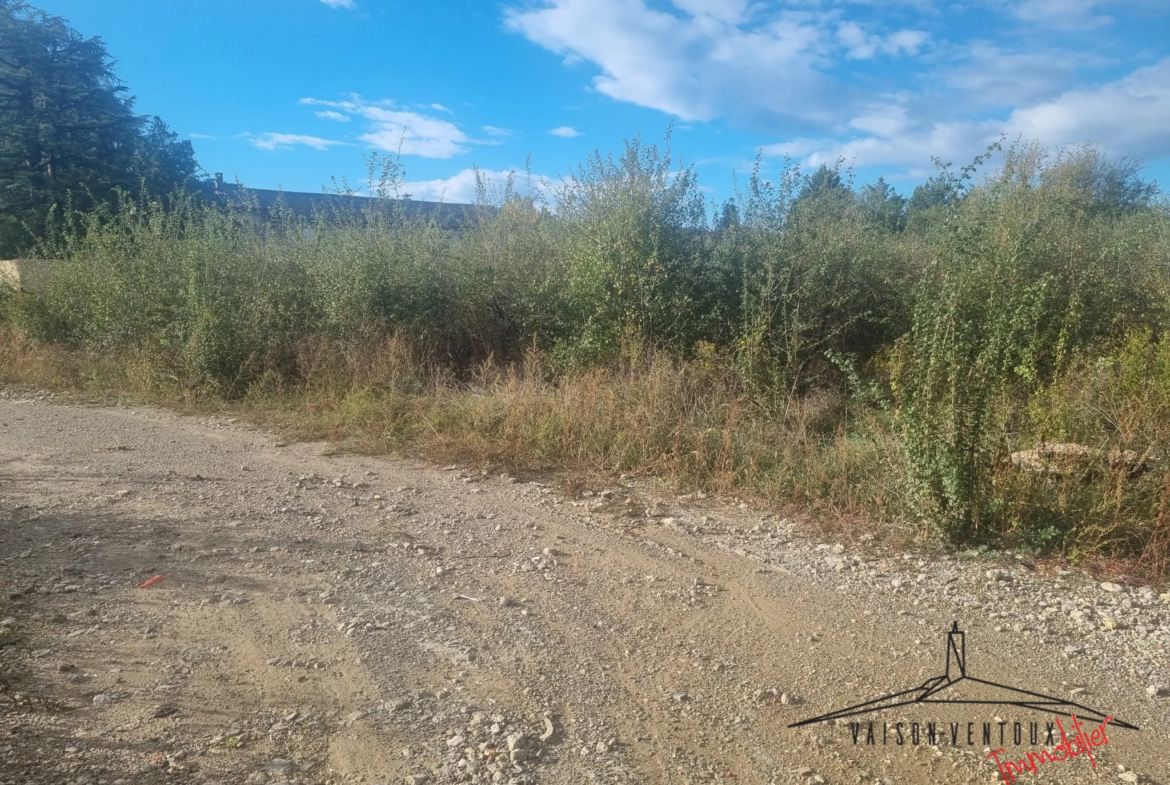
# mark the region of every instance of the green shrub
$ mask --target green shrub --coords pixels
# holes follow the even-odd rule
[[[1009,149],[1001,171],[948,208],[946,231],[939,236],[936,259],[923,271],[916,291],[912,328],[902,342],[897,380],[903,436],[913,497],[922,520],[930,522],[944,536],[959,541],[979,536],[995,513],[1011,502],[998,496],[992,482],[995,464],[1030,427],[1024,402],[1076,358],[1131,328],[1165,323],[1159,258],[1165,259],[1165,246],[1134,227],[1154,218],[1099,210],[1081,192],[1068,189],[1067,170],[1083,163],[1076,157],[1047,162],[1037,147]]]
[[[849,172],[825,165],[807,176],[789,161],[770,182],[759,158],[744,190],[708,215],[693,167],[674,166],[670,152],[632,140],[617,159],[596,154],[553,189],[548,205],[536,190],[520,195],[513,176],[495,190],[481,180],[475,221],[457,233],[445,231],[396,198],[404,175],[397,159],[370,159],[369,202],[307,218],[279,208],[262,224],[247,196],[225,210],[180,193],[165,199],[128,199],[85,214],[67,209],[38,252],[64,261],[46,292],[0,296],[0,350],[12,378],[53,379],[299,407],[326,432],[454,445],[488,457],[509,450],[534,460],[662,472],[718,489],[749,488],[773,500],[886,521],[905,516],[920,534],[952,541],[997,541],[1080,554],[1136,555],[1159,571],[1170,566],[1170,498],[1166,463],[1135,473],[1105,461],[1060,478],[1022,471],[1008,458],[1043,441],[1072,441],[1096,454],[1156,454],[1170,445],[1170,212],[1135,164],[1084,146],[1050,158],[1037,146],[1011,146],[994,172],[978,182],[974,175],[998,145],[954,176],[947,166],[905,201],[880,180],[856,193]]]

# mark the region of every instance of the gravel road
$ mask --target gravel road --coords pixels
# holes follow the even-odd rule
[[[1047,570],[1007,554],[892,552],[860,536],[847,543],[818,541],[810,528],[729,500],[677,496],[649,480],[548,484],[467,466],[439,467],[412,460],[341,454],[322,443],[291,443],[230,419],[182,416],[158,409],[82,405],[12,390],[0,392],[0,783],[150,783],[702,783],[989,783],[1005,781],[990,752],[1011,761],[1055,746],[1045,736],[1054,714],[1000,702],[1006,694],[968,680],[948,688],[950,697],[989,703],[914,703],[846,719],[789,728],[795,722],[921,684],[945,669],[947,634],[955,621],[965,633],[967,674],[1090,707],[1115,718],[1093,752],[1012,775],[1017,782],[1170,782],[1170,594],[1163,588],[1102,583],[1079,573]]]

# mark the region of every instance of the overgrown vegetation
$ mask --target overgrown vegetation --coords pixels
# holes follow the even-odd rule
[[[905,201],[882,181],[856,189],[848,173],[829,166],[807,175],[790,161],[770,180],[761,160],[738,196],[715,210],[704,204],[693,169],[673,165],[669,152],[633,140],[618,158],[593,157],[556,187],[547,203],[517,193],[512,182],[494,194],[485,189],[477,220],[458,236],[409,217],[393,198],[374,199],[360,212],[300,220],[290,214],[257,228],[245,203],[224,211],[201,206],[180,192],[164,203],[125,195],[118,205],[65,215],[39,249],[46,257],[67,259],[47,291],[7,299],[0,368],[9,378],[128,391],[147,398],[237,401],[315,433],[359,439],[372,448],[408,445],[492,461],[654,472],[688,485],[743,492],[836,515],[856,526],[898,524],[928,538],[1133,559],[1164,573],[1170,557],[1170,464],[1159,459],[1170,440],[1169,212],[1136,165],[1085,146],[1050,158],[1036,145],[993,149],[956,175],[947,166]],[[1009,457],[1040,442],[1077,442],[1091,455],[1136,454],[1140,461],[1092,460],[1060,473],[1023,470]],[[402,172],[393,160],[369,192],[391,194]]]

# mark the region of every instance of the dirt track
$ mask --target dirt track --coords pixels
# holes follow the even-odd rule
[[[788,728],[795,721],[917,685],[943,670],[946,633],[955,619],[965,631],[969,673],[1082,703],[1139,726],[1141,731],[1110,730],[1093,769],[1084,755],[1019,775],[1018,782],[1170,782],[1169,686],[1170,596],[1147,588],[1103,586],[1080,575],[1042,574],[1018,559],[893,553],[808,539],[787,521],[726,501],[674,497],[647,483],[620,482],[566,493],[522,479],[484,475],[478,466],[438,468],[411,461],[331,454],[325,444],[289,444],[236,424],[181,417],[165,411],[62,404],[8,392],[0,404],[0,783],[487,783],[816,783],[957,783],[1002,781],[980,738],[985,721],[1006,758],[1026,755],[1028,724],[1052,719],[1032,709],[996,705],[905,706],[875,714],[876,744],[855,743],[848,722]],[[936,747],[909,737],[914,722],[942,728]],[[1018,748],[1010,737],[1018,720],[1026,738]],[[135,587],[157,573],[166,577],[150,588]],[[955,693],[979,699],[969,684]]]

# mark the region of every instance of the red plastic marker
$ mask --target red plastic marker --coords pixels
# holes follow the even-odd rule
[[[165,575],[156,575],[139,585],[138,588],[146,588],[156,584],[164,580]]]

